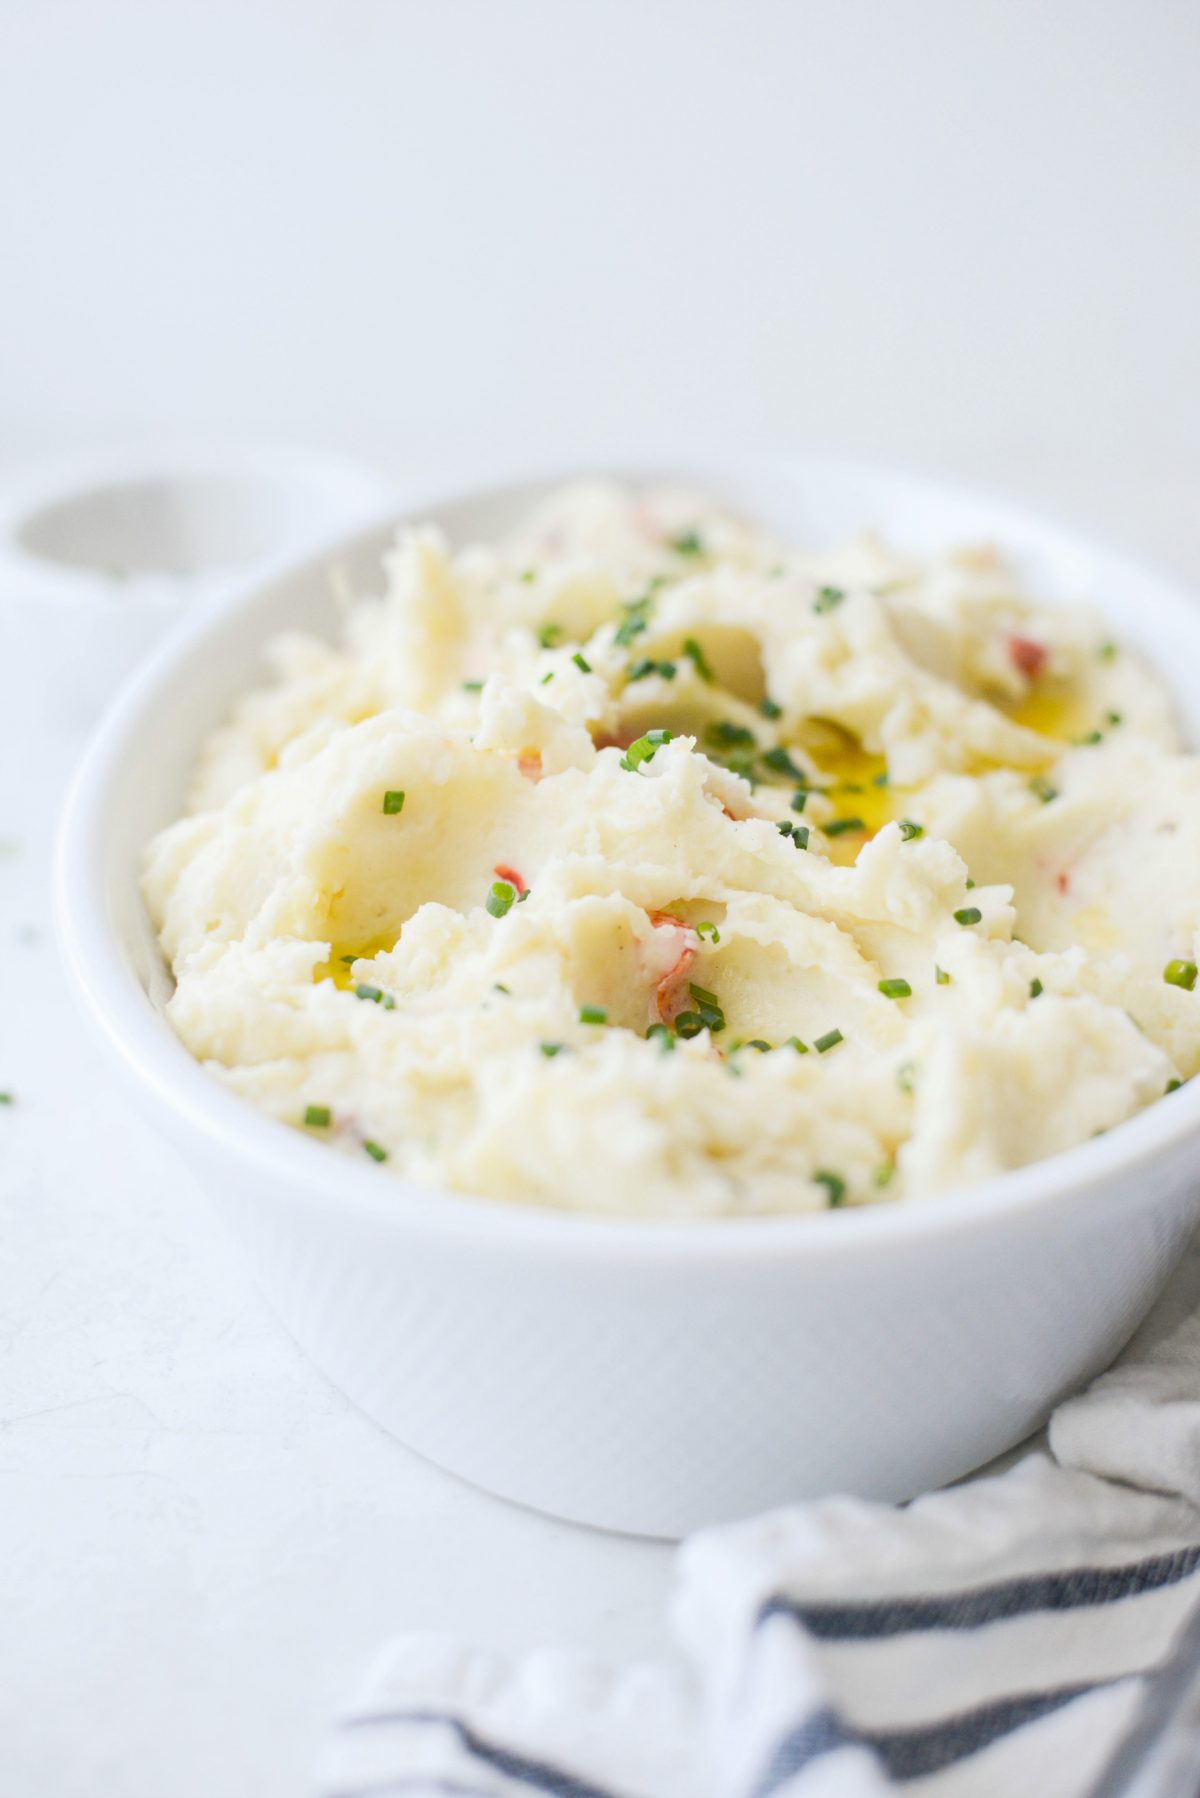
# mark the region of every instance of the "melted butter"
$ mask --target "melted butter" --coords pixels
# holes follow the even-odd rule
[[[339,990],[351,990],[359,980],[352,970],[352,960],[371,960],[377,953],[389,951],[395,945],[390,938],[378,937],[361,944],[340,943],[331,945],[328,959],[314,967],[313,976],[314,982],[327,980],[332,982]]]
[[[1053,740],[1063,742],[1085,735],[1096,724],[1078,688],[1069,684],[1045,680],[1032,683],[1027,693],[1017,702],[1005,702],[997,707],[1016,724]]]
[[[836,818],[859,818],[866,829],[837,835],[827,839],[830,858],[839,865],[852,865],[861,846],[887,823],[904,814],[904,792],[879,781],[888,772],[884,755],[867,750],[855,736],[832,724],[818,720],[805,727],[803,746],[817,764],[819,783],[826,788]]]
[[[800,742],[818,766],[820,783],[827,786],[835,818],[860,818],[866,829],[833,836],[828,843],[830,858],[839,865],[853,864],[860,847],[889,822],[906,814],[907,790],[875,783],[886,770],[886,758],[868,750],[850,733],[826,720],[811,720],[803,729]],[[1077,684],[1046,679],[1032,682],[1026,694],[1017,701],[993,701],[1001,712],[1018,725],[1056,744],[1082,740],[1097,724],[1092,708]],[[1114,931],[1100,907],[1085,916],[1082,929],[1093,937],[1092,947],[1106,949],[1116,946]],[[974,772],[1001,765],[981,761]],[[1047,763],[1055,758],[1048,752]]]

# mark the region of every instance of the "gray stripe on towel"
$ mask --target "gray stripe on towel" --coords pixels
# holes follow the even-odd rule
[[[809,1602],[775,1594],[762,1604],[755,1621],[755,1629],[779,1615],[800,1623],[814,1638],[832,1641],[855,1641],[937,1629],[965,1630],[1036,1611],[1058,1611],[1108,1604],[1177,1583],[1190,1575],[1200,1564],[1200,1546],[1193,1546],[1114,1568],[1084,1567],[1060,1573],[1038,1574],[972,1590],[935,1595],[890,1598],[860,1603]]]

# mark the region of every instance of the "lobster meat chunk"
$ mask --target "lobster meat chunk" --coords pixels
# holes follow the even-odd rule
[[[1007,648],[1010,660],[1017,671],[1030,680],[1036,679],[1043,670],[1048,659],[1048,651],[1045,646],[1031,639],[1017,635],[1009,636]]]
[[[699,954],[700,939],[694,928],[673,914],[653,911],[647,914],[655,931],[671,931],[675,937],[676,957],[654,985],[654,1005],[659,1022],[671,1025],[677,1015],[688,1007],[687,977]]]

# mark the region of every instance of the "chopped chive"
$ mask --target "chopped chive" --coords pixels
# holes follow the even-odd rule
[[[353,965],[356,960],[360,959],[357,953],[351,952],[340,956],[339,961],[343,964],[348,966]]]
[[[0,1106],[11,1106],[15,1104],[15,1095],[10,1091],[0,1091]]]
[[[810,835],[810,828],[806,825],[794,825],[792,833],[793,846],[800,849],[807,849]]]
[[[789,1046],[798,1054],[804,1055],[809,1053],[808,1046],[798,1036],[794,1035],[787,1039],[785,1046]]]
[[[1180,1089],[1182,1082],[1177,1078],[1173,1078],[1168,1081],[1164,1090],[1164,1096],[1172,1092]]]
[[[872,1176],[873,1185],[881,1189],[889,1185],[896,1173],[896,1165],[894,1160],[889,1160],[876,1167]]]
[[[486,902],[486,908],[489,914],[496,918],[503,918],[511,908],[517,896],[515,887],[509,881],[497,880],[490,887]]]
[[[315,1128],[327,1128],[332,1122],[332,1113],[329,1107],[310,1104],[305,1108],[304,1121],[305,1126]]]
[[[744,749],[734,749],[725,757],[725,764],[729,770],[745,780],[753,790],[759,783],[755,752]]]
[[[897,977],[883,979],[878,984],[878,990],[886,998],[894,1000],[911,997],[913,991],[910,984],[905,978]]]
[[[910,841],[920,837],[925,833],[922,825],[909,819],[901,819],[898,824],[903,841]]]
[[[388,1158],[387,1150],[375,1141],[369,1140],[364,1140],[363,1147],[366,1153],[377,1163],[385,1162]]]
[[[715,923],[708,920],[697,924],[696,929],[697,935],[702,939],[708,936],[714,944],[719,943],[720,939],[719,931]]]
[[[935,977],[937,985],[946,985],[951,983],[951,977],[948,972],[935,964]]]
[[[828,1208],[836,1208],[842,1205],[845,1193],[845,1182],[840,1176],[825,1170],[812,1174],[813,1183],[825,1187],[828,1195]]]
[[[1119,726],[1123,723],[1123,715],[1119,712],[1111,710],[1105,712],[1105,722],[1111,727],[1115,728]]]
[[[1093,746],[1103,742],[1103,733],[1098,729],[1094,729],[1085,734],[1074,738],[1072,742],[1074,746]]]
[[[605,1007],[593,1005],[585,1005],[580,1007],[579,1016],[579,1023],[586,1025],[605,1025],[608,1021],[608,1013]]]
[[[713,747],[732,747],[736,746],[757,747],[754,735],[749,729],[728,720],[723,720],[710,724],[705,730],[705,741]]]
[[[657,673],[660,677],[670,680],[675,678],[676,670],[675,664],[668,660],[657,661],[647,658],[641,658],[630,665],[626,675],[630,683],[635,682]]]
[[[714,684],[715,674],[706,658],[702,647],[697,639],[688,637],[683,644],[683,652],[691,662],[699,678],[707,684]]]
[[[911,1062],[905,1062],[898,1067],[896,1071],[897,1083],[901,1091],[910,1095],[914,1089],[915,1064]]]
[[[627,771],[634,772],[643,764],[652,760],[659,747],[671,741],[672,737],[669,731],[664,729],[650,731],[633,742],[620,759],[619,766]]]
[[[831,837],[853,832],[862,832],[866,830],[865,822],[859,817],[849,817],[831,820],[823,826],[826,835]]]
[[[862,784],[853,782],[843,782],[838,785],[836,790],[840,792],[859,795],[865,792],[865,788]]]
[[[1195,987],[1197,976],[1197,964],[1191,961],[1176,959],[1168,962],[1164,969],[1163,978],[1166,983],[1191,991]]]
[[[507,985],[499,982],[495,982],[492,989],[507,996],[511,996],[511,992]]]
[[[1097,653],[1101,660],[1114,660],[1117,654],[1117,647],[1114,642],[1108,641],[1099,645]]]
[[[362,983],[358,983],[354,988],[355,995],[358,999],[379,1004],[385,1009],[395,1009],[395,1001],[392,995],[386,993],[378,986]]]
[[[838,1027],[815,1039],[813,1045],[817,1052],[823,1054],[831,1049],[844,1040],[843,1034]]]
[[[844,600],[845,596],[844,590],[833,586],[825,585],[820,588],[813,606],[814,613],[826,613],[832,610]]]
[[[1030,983],[1029,994],[1030,999],[1035,999],[1043,994],[1044,988],[1043,984],[1039,978],[1035,977]]]
[[[518,578],[521,582],[530,583],[535,579],[535,569],[531,567],[520,571]]]
[[[872,777],[872,785],[878,788],[887,788],[891,779],[888,771],[884,770]]]
[[[571,657],[573,664],[581,671],[585,673],[592,673],[591,666],[580,652],[574,652]]]
[[[718,996],[694,983],[689,983],[689,993],[704,1026],[715,1034],[726,1028],[726,1021]]]
[[[465,691],[472,692],[477,692],[481,691],[484,684],[483,680],[470,680],[462,682],[462,686]]]
[[[1058,797],[1058,790],[1051,785],[1044,775],[1034,775],[1029,784],[1029,789],[1046,805]]]
[[[744,1044],[738,1045],[748,1048],[752,1048],[760,1052],[770,1052],[772,1045],[768,1042],[762,1039],[748,1039]]]
[[[554,1058],[565,1048],[564,1044],[555,1042],[541,1041],[538,1046],[542,1056],[548,1059]]]
[[[629,647],[635,637],[645,631],[649,622],[650,595],[646,594],[640,598],[629,603],[622,607],[623,616],[615,635],[615,642],[624,647]]]
[[[547,649],[553,648],[563,635],[563,627],[557,623],[549,622],[540,627],[537,633],[539,643],[542,648]]]
[[[959,909],[953,913],[956,922],[961,926],[969,926],[979,923],[983,917],[980,908],[971,906]]]
[[[794,780],[804,780],[806,777],[803,770],[796,764],[783,746],[776,746],[764,752],[761,757],[763,764],[776,772],[782,773]]]
[[[804,811],[809,793],[809,788],[799,788],[793,794],[790,801],[791,809],[799,813]]]
[[[671,542],[672,549],[681,556],[701,556],[704,552],[703,545],[700,537],[694,528],[674,538]]]
[[[667,1026],[660,1022],[652,1025],[646,1030],[646,1041],[658,1039],[662,1052],[671,1052],[675,1046],[675,1033]]]
[[[760,701],[757,709],[764,718],[771,720],[776,720],[782,716],[782,708],[771,698],[765,695]]]
[[[705,1028],[704,1020],[698,1012],[689,1010],[679,1013],[675,1019],[675,1032],[677,1036],[686,1040],[696,1036]]]
[[[387,790],[383,796],[382,812],[387,815],[395,815],[400,813],[403,809],[406,796],[404,790]]]
[[[967,890],[972,890],[975,888],[976,884],[975,880],[971,877],[967,877],[965,884]]]
[[[776,827],[780,834],[786,837],[790,836],[794,827],[791,820],[782,820],[777,822]]]
[[[551,670],[542,676],[539,684],[547,684],[554,679],[554,670]]]

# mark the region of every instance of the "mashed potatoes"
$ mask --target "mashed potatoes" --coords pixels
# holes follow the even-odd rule
[[[405,530],[388,562],[386,594],[350,608],[340,646],[292,635],[272,645],[273,683],[250,694],[204,747],[188,814],[148,847],[144,889],[177,985],[168,1014],[186,1046],[235,1092],[314,1137],[419,1181],[511,1200],[597,1212],[684,1217],[809,1210],[940,1193],[1089,1139],[1157,1099],[1200,1066],[1200,759],[1181,752],[1163,688],[1088,617],[1024,600],[988,551],[918,562],[867,538],[822,555],[798,552],[687,494],[635,496],[598,484],[564,490],[505,542],[452,552],[435,529]]]

